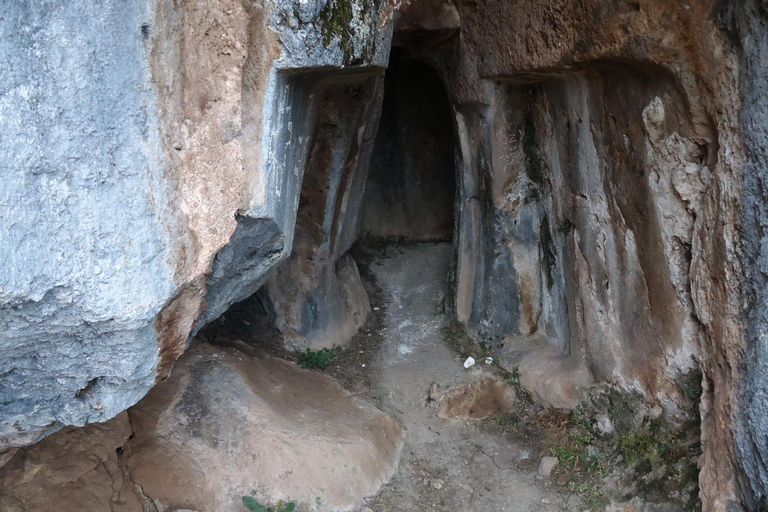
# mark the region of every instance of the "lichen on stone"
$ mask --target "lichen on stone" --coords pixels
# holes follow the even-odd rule
[[[321,30],[323,41],[323,45],[327,48],[337,41],[342,52],[344,66],[362,65],[370,62],[375,53],[376,45],[374,37],[365,37],[361,28],[366,26],[375,27],[374,14],[378,11],[373,0],[363,0],[359,8],[359,14],[356,16],[354,0],[329,0],[319,14],[321,22]],[[355,44],[356,39],[362,40],[362,45],[358,56]]]

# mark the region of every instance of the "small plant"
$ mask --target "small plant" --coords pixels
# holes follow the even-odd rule
[[[659,461],[666,451],[666,447],[663,445],[652,435],[641,432],[630,432],[621,438],[620,447],[625,459],[628,464],[641,459],[646,458],[654,465]]]
[[[519,370],[519,367],[515,366],[512,370],[510,376],[508,380],[508,384],[513,388],[517,396],[529,404],[533,404],[534,403],[533,399],[528,391],[523,388],[521,384],[521,374]]]
[[[498,425],[502,428],[508,428],[515,427],[519,421],[519,418],[515,415],[511,413],[501,413],[497,418]]]
[[[552,455],[558,459],[560,463],[569,464],[575,467],[578,463],[580,459],[580,453],[576,450],[569,448],[561,446],[555,446],[551,448]]]
[[[607,500],[603,492],[594,485],[588,482],[579,483],[575,481],[571,481],[569,484],[569,489],[573,492],[578,493],[584,496],[585,503],[592,508],[596,508],[606,505]]]
[[[274,508],[270,507],[268,508],[263,506],[250,496],[243,496],[242,501],[244,505],[252,512],[293,512],[296,506],[294,502],[286,503],[279,501]]]
[[[608,477],[608,464],[605,456],[602,452],[597,451],[594,456],[590,459],[589,464],[587,467],[587,471],[590,473],[596,474],[603,478]]]
[[[333,352],[327,348],[324,348],[318,351],[312,351],[308,348],[305,353],[300,356],[298,361],[301,367],[305,369],[313,369],[316,367],[321,369],[325,369],[329,366],[333,356]]]

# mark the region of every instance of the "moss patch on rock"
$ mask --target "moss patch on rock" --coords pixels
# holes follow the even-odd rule
[[[355,26],[367,26],[375,27],[373,14],[379,10],[372,0],[363,0],[360,10],[362,16],[356,17],[353,0],[329,0],[319,15],[321,22],[321,31],[324,45],[327,49],[336,39],[343,53],[343,62],[345,66],[354,66],[369,63],[376,52],[375,36],[373,34],[363,39],[360,54],[356,56],[355,38],[362,36],[356,33]]]

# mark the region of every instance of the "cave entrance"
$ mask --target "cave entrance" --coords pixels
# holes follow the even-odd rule
[[[455,164],[456,143],[450,103],[441,78],[433,68],[421,62],[405,57],[403,49],[393,48],[386,74],[381,118],[372,154],[364,200],[361,236],[367,238],[407,241],[451,241],[454,224],[454,206],[456,193]]]

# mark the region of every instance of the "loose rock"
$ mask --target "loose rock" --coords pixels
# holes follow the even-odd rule
[[[543,457],[539,465],[537,473],[539,477],[545,478],[549,478],[551,475],[554,468],[558,465],[559,461],[556,457]]]

